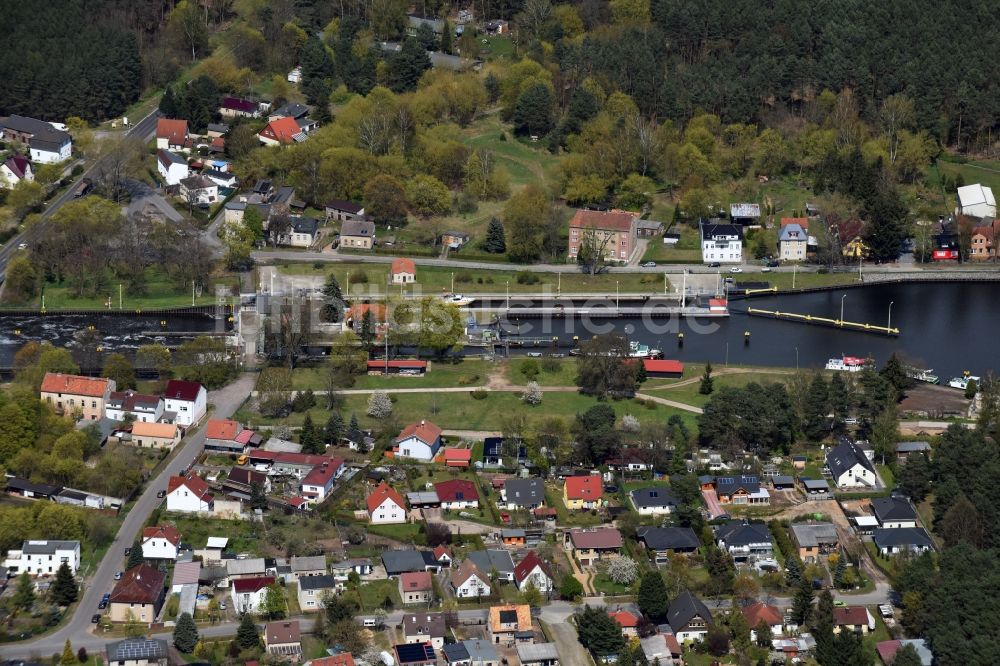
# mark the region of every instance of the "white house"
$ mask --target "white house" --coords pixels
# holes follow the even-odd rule
[[[933,546],[931,539],[923,528],[915,527],[905,528],[878,528],[874,530],[872,540],[881,555],[886,556],[894,555],[906,552],[918,554],[931,550]]]
[[[518,589],[522,590],[530,584],[544,594],[554,590],[554,582],[550,570],[532,549],[514,568],[514,580]]]
[[[490,580],[470,559],[466,559],[453,573],[451,579],[451,585],[457,598],[476,598],[490,595],[491,591]]]
[[[181,535],[174,526],[154,526],[143,528],[141,543],[143,558],[147,560],[176,560],[181,540]]]
[[[875,498],[871,500],[871,506],[881,528],[890,529],[913,528],[917,527],[917,514],[909,500],[904,497],[892,496],[887,498]]]
[[[401,458],[409,458],[429,462],[433,460],[441,446],[441,439],[442,429],[429,421],[423,420],[418,423],[411,424],[405,427],[396,439],[393,449],[394,457]]]
[[[996,202],[991,188],[980,184],[972,184],[957,188],[958,205],[955,213],[979,218],[996,216]]]
[[[234,610],[238,613],[255,613],[262,608],[266,593],[268,588],[275,583],[275,578],[271,576],[252,577],[235,579],[231,581],[231,596]]]
[[[214,503],[214,497],[210,492],[207,483],[202,479],[193,473],[189,473],[186,477],[178,476],[170,477],[167,490],[167,511],[187,513],[208,512],[213,511]]]
[[[196,174],[180,180],[179,196],[186,202],[197,205],[202,205],[215,203],[219,199],[218,184],[211,179],[200,174]]]
[[[297,84],[301,83],[302,79],[302,72],[300,67],[296,66],[291,70],[287,73],[286,80],[290,83]]]
[[[805,220],[797,218],[781,219],[781,228],[779,236],[780,256],[781,261],[805,261],[807,253],[808,234]]]
[[[179,380],[170,380],[167,384],[164,394],[165,406],[165,411],[174,413],[176,415],[174,420],[178,425],[188,427],[198,422],[205,416],[207,409],[207,390],[200,384],[196,382]]]
[[[398,492],[383,482],[366,498],[370,522],[374,524],[388,524],[405,523],[407,519],[405,502]]]
[[[309,472],[301,482],[301,494],[308,500],[315,503],[322,502],[332,490],[335,480],[341,476],[345,469],[344,461],[340,459],[333,459],[318,465]]]
[[[76,541],[44,540],[30,540],[23,542],[21,549],[8,551],[4,565],[11,576],[26,572],[30,575],[37,576],[55,575],[62,563],[66,562],[73,573],[77,573],[80,563],[80,543]]]
[[[0,184],[10,188],[14,187],[23,180],[31,183],[34,179],[34,173],[30,161],[24,157],[19,155],[15,155],[8,158],[0,167]]]
[[[298,601],[302,612],[313,612],[324,608],[323,598],[328,595],[335,595],[341,586],[333,575],[319,575],[302,577],[298,582]]]
[[[701,220],[700,225],[702,256],[703,263],[741,263],[743,259],[742,254],[742,226],[733,224],[707,223]]]
[[[69,133],[54,126],[50,123],[33,118],[12,115],[4,120],[0,120],[0,136],[8,141],[22,142],[28,146],[31,161],[44,164],[49,164],[61,162],[70,158],[72,150],[72,140]]]
[[[670,513],[676,508],[676,501],[666,488],[662,487],[636,488],[629,493],[631,503],[637,512],[642,515],[657,515]]]
[[[877,478],[874,465],[860,446],[844,437],[837,446],[827,452],[826,457],[826,466],[829,471],[834,482],[838,488],[853,487],[877,487]]]
[[[163,415],[164,407],[164,400],[158,396],[140,394],[130,390],[112,392],[105,406],[105,416],[109,419],[116,421],[124,421],[127,416],[131,416],[134,421],[152,423],[158,422]]]
[[[157,150],[157,168],[166,185],[170,186],[177,185],[184,179],[189,176],[189,169],[186,160],[171,151],[164,149]]]
[[[290,219],[290,225],[286,233],[280,234],[277,240],[279,245],[294,247],[307,248],[311,247],[316,240],[318,234],[319,224],[317,219],[295,216]]]

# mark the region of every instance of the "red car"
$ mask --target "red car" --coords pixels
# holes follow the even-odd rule
[[[509,513],[505,512],[501,512],[500,517],[503,523],[508,524],[511,522],[511,518]]]

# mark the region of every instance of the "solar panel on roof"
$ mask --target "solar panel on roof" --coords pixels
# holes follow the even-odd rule
[[[500,622],[505,624],[509,623],[513,623],[517,621],[517,615],[516,611],[510,610],[501,610],[499,616]]]
[[[433,648],[428,642],[421,644],[397,644],[395,648],[397,655],[402,663],[410,663],[436,660]]]
[[[117,661],[124,661],[142,659],[152,659],[166,657],[165,642],[153,639],[131,639],[119,642],[114,651]]]

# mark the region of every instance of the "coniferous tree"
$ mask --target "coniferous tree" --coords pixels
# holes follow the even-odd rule
[[[335,275],[331,273],[326,280],[322,290],[323,298],[323,305],[321,309],[321,317],[323,321],[336,323],[339,322],[343,314],[343,310],[347,304],[338,281]]]
[[[488,227],[486,237],[483,243],[483,249],[487,252],[495,254],[501,254],[506,252],[506,240],[504,227],[501,221],[495,217],[491,217]]]
[[[257,627],[250,613],[244,613],[238,628],[236,636],[236,642],[241,648],[246,649],[255,648],[259,645],[260,639]]]
[[[77,663],[77,659],[72,647],[70,640],[66,639],[59,663],[63,666],[71,666]]]
[[[362,316],[361,327],[359,338],[366,349],[371,349],[374,344],[376,337],[376,328],[371,308],[365,310]]]
[[[449,22],[445,19],[444,23],[444,27],[440,43],[440,50],[444,53],[451,54],[453,50],[453,42],[452,29]]]
[[[821,440],[827,433],[827,419],[829,400],[829,390],[823,376],[817,373],[811,381],[806,397],[802,424],[804,433],[810,440]]]
[[[312,420],[311,413],[307,412],[300,432],[300,442],[303,452],[313,454],[321,452],[322,443],[316,432],[314,424]]]
[[[185,612],[178,617],[173,634],[173,638],[174,646],[182,653],[189,654],[193,652],[199,640],[199,633],[193,617],[189,613]]]
[[[26,571],[21,573],[18,579],[13,601],[16,608],[26,610],[30,610],[34,603],[35,599],[34,583]]]
[[[331,445],[336,445],[344,433],[344,423],[343,418],[339,411],[334,410],[330,415],[327,421],[324,431],[325,442]]]
[[[813,609],[812,605],[813,599],[813,591],[811,583],[804,575],[800,581],[793,600],[792,616],[799,626],[804,626],[808,624],[811,618]]]
[[[172,86],[167,86],[165,91],[160,101],[159,110],[163,117],[168,118],[176,118],[178,113],[178,108],[177,103]]]
[[[143,564],[144,560],[142,547],[139,541],[136,541],[131,548],[129,554],[126,564],[126,569],[130,569]]]
[[[77,600],[78,592],[78,586],[67,562],[63,562],[58,569],[53,583],[50,589],[50,594],[52,599],[57,605],[67,606]]]
[[[356,430],[359,428],[356,413],[352,413],[349,426],[351,430]]]
[[[637,600],[641,612],[654,622],[661,622],[666,616],[669,605],[667,588],[660,571],[655,568],[644,573],[641,579]]]
[[[699,393],[703,395],[708,395],[712,393],[714,389],[714,381],[712,377],[712,367],[710,362],[706,363],[699,387]]]

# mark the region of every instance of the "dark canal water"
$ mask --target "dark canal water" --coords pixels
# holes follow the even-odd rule
[[[520,319],[521,335],[584,339],[611,330],[628,333],[629,338],[662,350],[665,358],[717,364],[729,363],[794,367],[822,367],[829,358],[844,355],[871,356],[881,365],[894,350],[915,366],[934,369],[944,382],[966,369],[977,375],[1000,371],[1000,284],[947,282],[875,285],[859,288],[731,301],[732,316],[727,319],[684,320],[657,318],[553,320],[546,331],[541,320]],[[892,326],[901,329],[897,338],[748,316],[740,312],[750,307],[838,318],[844,295],[844,319],[886,326],[892,304]],[[684,346],[677,345],[677,332],[684,332]],[[744,345],[744,331],[750,331],[750,345]]]

